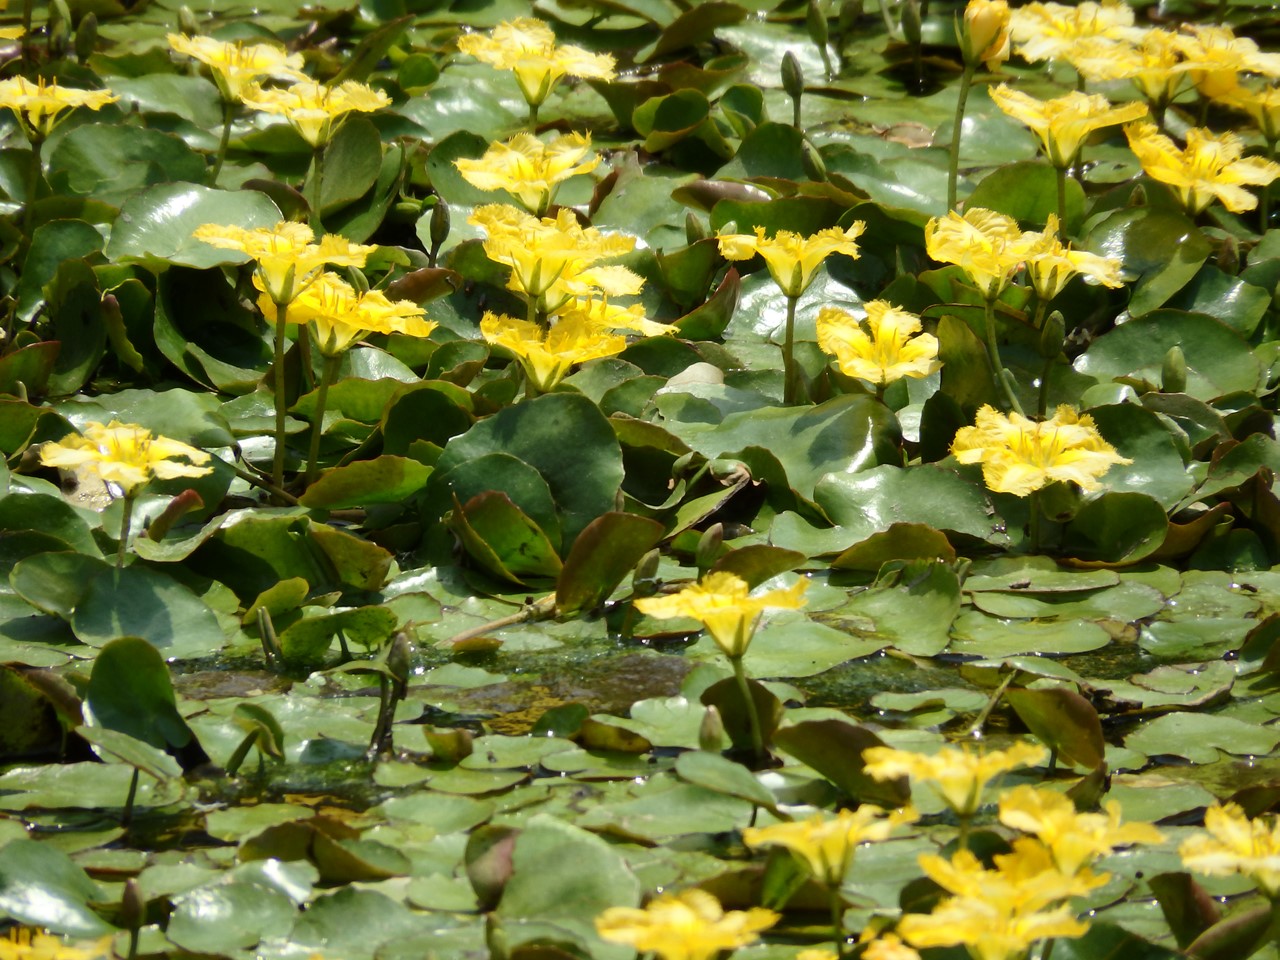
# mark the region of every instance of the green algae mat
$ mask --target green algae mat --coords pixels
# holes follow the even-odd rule
[[[1280,955],[1280,445],[1275,436],[1279,359],[1280,36],[1269,3],[920,3],[915,0],[366,0],[344,4],[13,1],[0,35],[0,960],[412,960],[784,960],[1236,960]]]

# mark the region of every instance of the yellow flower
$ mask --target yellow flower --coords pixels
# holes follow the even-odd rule
[[[630,945],[640,953],[651,952],[664,960],[713,960],[722,951],[752,944],[758,940],[760,932],[773,926],[780,917],[776,912],[761,908],[725,912],[716,898],[705,891],[691,889],[675,894],[662,894],[642,909],[616,907],[607,909],[595,921],[597,932],[606,941]]]
[[[264,77],[298,81],[306,78],[302,71],[303,59],[300,53],[289,54],[281,47],[268,43],[249,44],[242,41],[226,42],[203,36],[189,37],[182,34],[169,34],[166,39],[173,50],[196,60],[210,67],[215,81],[224,100],[229,101],[239,100],[246,85]]]
[[[933,260],[961,266],[984,297],[993,301],[1008,284],[1024,259],[1021,247],[1022,232],[1012,218],[984,208],[974,207],[965,210],[963,216],[953,211],[944,217],[931,219],[925,226],[926,251]]]
[[[506,348],[515,355],[536,390],[544,392],[553,389],[575,364],[620,353],[627,345],[625,337],[607,332],[595,326],[580,315],[568,316],[559,320],[547,332],[537,323],[486,312],[480,324],[481,333],[487,342]]]
[[[899,937],[892,933],[887,933],[869,942],[861,956],[861,960],[921,960],[920,955],[917,951],[903,943]],[[799,955],[796,960],[803,960]],[[834,960],[835,954],[830,954]]]
[[[921,332],[920,318],[880,299],[865,304],[868,335],[853,316],[838,307],[826,306],[820,309],[817,319],[817,341],[822,350],[834,355],[842,373],[879,385],[891,383],[903,377],[923,378],[940,369],[941,363],[937,360],[938,342],[934,336]]]
[[[1179,94],[1190,80],[1182,55],[1182,38],[1168,29],[1145,29],[1128,38],[1086,38],[1077,43],[1065,56],[1086,79],[1092,82],[1130,80],[1150,103],[1161,110]]]
[[[196,466],[210,461],[210,454],[183,443],[156,435],[136,424],[124,424],[114,420],[105,425],[99,422],[86,423],[81,435],[71,434],[58,443],[45,443],[40,454],[42,465],[84,471],[120,488],[124,496],[129,497],[135,488],[145,483],[154,476],[163,479],[203,476],[212,472],[212,467]],[[174,458],[185,458],[192,463],[181,462]]]
[[[789,297],[799,297],[810,284],[817,268],[827,256],[838,252],[857,260],[860,254],[856,240],[865,231],[865,222],[855,221],[846,231],[834,227],[821,230],[807,238],[788,230],[780,230],[772,237],[766,235],[765,227],[755,227],[754,235],[736,234],[722,234],[718,236],[720,254],[728,260],[746,260],[758,254],[764,259],[771,275],[784,294]]]
[[[1072,250],[1057,238],[1059,224],[1057,214],[1050,214],[1044,232],[1025,232],[1021,241],[1028,276],[1041,301],[1049,301],[1058,295],[1072,277],[1079,273],[1091,282],[1114,288],[1123,286],[1121,275],[1122,262],[1117,258],[1105,257],[1085,251]]]
[[[757,597],[750,597],[747,582],[732,573],[716,572],[707,575],[699,582],[670,595],[636,599],[635,606],[640,612],[659,619],[686,617],[700,621],[724,653],[731,658],[740,658],[745,654],[760,615],[767,608],[798,609],[804,605],[803,595],[809,582],[802,578],[789,588],[774,590]]]
[[[591,324],[602,329],[622,330],[637,333],[644,337],[659,336],[674,333],[678,330],[676,326],[646,319],[642,305],[638,304],[624,307],[611,303],[607,297],[572,300],[558,311],[557,316],[567,317],[575,313],[582,313]]]
[[[959,748],[945,747],[935,754],[927,755],[885,747],[869,747],[863,754],[865,773],[878,780],[890,780],[903,776],[930,784],[953,812],[962,817],[969,817],[981,807],[984,787],[997,776],[1017,768],[1040,763],[1048,757],[1048,751],[1042,746],[1019,742],[1007,749],[983,751],[965,743]]]
[[[313,148],[327,144],[349,112],[373,112],[389,105],[392,101],[384,92],[355,81],[345,81],[334,88],[305,79],[284,89],[264,88],[254,84],[245,85],[240,96],[246,105],[254,109],[284,117]]]
[[[554,218],[537,218],[509,205],[490,204],[476,207],[468,222],[487,231],[483,246],[488,258],[513,268],[507,287],[525,294],[543,314],[554,314],[575,297],[588,297],[593,294],[632,295],[638,292],[643,281],[639,276],[622,267],[596,266],[597,261],[626,254],[635,247],[635,238],[603,233],[594,227],[582,228],[571,210],[560,209]]]
[[[1027,837],[1015,842],[1013,853],[994,856],[995,869],[986,869],[970,851],[962,850],[949,861],[937,856],[923,855],[918,860],[926,875],[955,896],[944,900],[928,915],[908,914],[898,923],[898,930],[909,943],[921,948],[962,944],[975,960],[1010,960],[1021,957],[1036,940],[1055,937],[1078,937],[1087,932],[1088,925],[1076,919],[1066,903],[1049,910],[1053,904],[1087,893],[1108,881],[1109,877],[1086,871],[1069,876],[1056,869],[1044,845]]]
[[[982,62],[989,69],[993,70],[1009,58],[1011,12],[1006,0],[969,0],[965,10],[960,39],[962,54],[966,63],[972,65]]]
[[[45,81],[42,77],[34,83],[20,76],[0,80],[0,108],[8,108],[14,112],[28,137],[33,143],[42,142],[65,117],[66,112],[78,107],[86,107],[96,111],[120,98],[106,90],[85,90],[59,86],[56,80]]]
[[[1134,13],[1131,7],[1116,0],[1100,3],[1088,1],[1072,6],[1055,3],[1032,3],[1012,11],[1010,31],[1015,50],[1023,59],[1033,62],[1062,57],[1075,43],[1083,38],[1100,36],[1113,38],[1122,37],[1134,22]]]
[[[1114,464],[1129,464],[1133,461],[1122,457],[1100,435],[1091,417],[1077,414],[1071,406],[1061,405],[1050,420],[1037,424],[1016,413],[1004,416],[987,404],[978,410],[975,426],[961,428],[953,439],[952,452],[961,464],[982,463],[984,482],[992,491],[1026,496],[1054,481],[1074,482],[1087,492],[1100,489],[1099,478]]]
[[[519,133],[506,143],[493,143],[479,159],[461,159],[453,161],[465,180],[478,189],[486,191],[505,190],[514,195],[530,213],[540,216],[549,208],[560,183],[574,176],[591,172],[600,164],[600,156],[591,152],[590,134],[571,133],[556,137],[549,143],[544,143],[529,133]]]
[[[1280,78],[1280,53],[1261,51],[1256,42],[1249,38],[1235,36],[1229,26],[1195,25],[1187,24],[1182,27],[1185,32],[1180,38],[1182,52],[1186,60],[1185,66],[1200,93],[1206,97],[1216,98],[1236,87],[1239,73],[1255,73],[1273,79]]]
[[[615,62],[613,56],[591,53],[577,46],[557,44],[554,33],[545,22],[532,18],[518,18],[500,23],[489,35],[465,34],[458,39],[458,50],[498,69],[513,71],[526,102],[534,108],[543,103],[557,82],[566,75],[580,78],[610,80],[615,76]]]
[[[255,280],[257,286],[277,305],[291,302],[314,281],[326,264],[363,267],[367,257],[377,247],[354,244],[338,235],[325,235],[319,244],[313,244],[314,234],[310,227],[296,222],[281,222],[274,227],[248,229],[234,225],[205,224],[193,232],[196,238],[219,248],[235,250],[256,261]]]
[[[1206,811],[1204,823],[1208,834],[1200,834],[1186,839],[1178,848],[1183,864],[1190,870],[1213,876],[1246,875],[1256,882],[1265,895],[1273,900],[1280,896],[1280,823],[1273,817],[1249,819],[1239,805],[1232,803],[1223,804],[1215,803]]]
[[[858,845],[868,842],[886,840],[897,825],[915,822],[915,811],[900,810],[887,813],[876,806],[862,805],[856,811],[844,809],[830,819],[819,812],[805,821],[783,822],[761,828],[749,827],[743,830],[743,840],[749,848],[780,846],[789,850],[805,863],[812,877],[829,888],[836,889],[842,884],[852,862]]]
[[[1163,838],[1159,831],[1147,823],[1121,824],[1121,810],[1118,801],[1108,801],[1105,813],[1078,813],[1069,797],[1055,791],[1023,785],[1002,793],[999,803],[999,818],[1005,825],[1037,836],[1049,851],[1055,866],[1065,874],[1074,874],[1117,847],[1140,843],[1161,843]]]
[[[1137,119],[1146,115],[1149,110],[1145,104],[1136,101],[1116,106],[1100,95],[1073,91],[1063,96],[1046,101],[1041,101],[1001,83],[990,90],[991,97],[1003,112],[1028,126],[1037,137],[1049,161],[1057,168],[1067,168],[1086,138],[1095,130]]]
[[[95,941],[89,941],[82,945],[66,944],[59,937],[27,929],[14,928],[9,930],[7,937],[0,937],[0,960],[97,960],[111,956],[111,937],[107,936]]]
[[[316,329],[315,343],[323,356],[334,357],[344,351],[354,342],[369,333],[400,333],[426,338],[438,324],[423,318],[424,310],[410,301],[390,301],[381,291],[370,290],[358,295],[353,287],[336,274],[325,271],[291,303],[286,318],[289,323],[311,323]],[[273,323],[277,321],[278,307],[264,291],[259,299],[259,306],[266,319]]]
[[[20,26],[10,26],[8,27],[0,27],[0,40],[14,40],[21,39],[26,31]]]
[[[1220,101],[1233,108],[1246,113],[1252,118],[1267,141],[1273,143],[1280,139],[1280,87],[1269,86],[1258,89],[1238,85],[1220,97]]]
[[[1280,164],[1258,157],[1243,157],[1244,142],[1232,132],[1216,135],[1204,128],[1190,128],[1186,134],[1187,146],[1181,149],[1150,122],[1126,125],[1125,131],[1131,148],[1137,156],[1145,172],[1154,179],[1170,185],[1189,212],[1194,215],[1204,210],[1217,198],[1231,212],[1238,213],[1254,209],[1258,199],[1244,185],[1267,186],[1280,175]]]

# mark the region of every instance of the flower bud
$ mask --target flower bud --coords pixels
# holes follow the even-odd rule
[[[86,61],[94,51],[98,36],[98,19],[95,13],[91,12],[82,17],[75,32],[74,45],[74,51],[77,59],[81,62]]]
[[[1166,353],[1162,364],[1161,377],[1161,391],[1165,393],[1184,393],[1187,385],[1187,365],[1185,355],[1181,347],[1175,344]]]
[[[725,727],[719,710],[713,705],[707,707],[699,727],[698,737],[699,749],[706,752],[719,752],[724,748],[726,737]]]
[[[802,96],[804,88],[804,79],[802,69],[794,53],[789,51],[784,56],[781,67],[781,78],[784,91],[791,99],[796,100]]]
[[[922,39],[922,20],[919,0],[906,0],[902,7],[901,20],[901,25],[906,42],[914,47],[918,47]]]
[[[686,213],[685,223],[686,243],[691,246],[700,240],[707,239],[710,235],[706,227],[698,216],[691,211]]]
[[[966,65],[975,66],[981,61],[991,70],[1008,59],[1010,52],[1010,10],[1006,0],[970,0],[966,8],[960,36],[961,51]]]
[[[717,522],[707,529],[700,537],[695,553],[695,563],[701,576],[707,572],[718,558],[723,544],[723,525]]]
[[[1040,355],[1044,358],[1050,360],[1055,359],[1061,354],[1065,338],[1065,322],[1061,311],[1053,310],[1046,319],[1041,330],[1038,348]]]

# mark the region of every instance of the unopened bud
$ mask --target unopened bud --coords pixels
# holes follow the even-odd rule
[[[90,12],[82,18],[75,32],[74,51],[77,59],[82,62],[86,61],[95,50],[98,36],[98,19],[95,13]]]
[[[403,631],[399,631],[394,636],[388,651],[386,663],[388,668],[396,682],[403,690],[411,671],[413,648],[407,634]]]
[[[706,752],[720,752],[724,747],[726,736],[722,717],[718,709],[714,706],[707,706],[699,728],[698,737],[699,749]]]
[[[432,210],[430,222],[429,233],[433,249],[438,250],[448,237],[450,230],[450,214],[448,205],[442,199],[438,198]]]
[[[632,579],[633,591],[636,596],[652,596],[656,590],[656,578],[661,556],[657,549],[653,549],[644,555],[635,568]]]
[[[179,9],[178,16],[178,22],[179,32],[188,37],[193,37],[199,35],[200,31],[199,22],[195,15],[189,7],[184,5]]]
[[[864,0],[843,0],[838,11],[838,29],[842,36],[852,30],[864,12]]]
[[[698,216],[691,211],[686,213],[685,224],[686,240],[687,244],[692,245],[700,240],[708,238],[710,234],[707,228]]]
[[[970,0],[966,8],[960,34],[961,51],[966,64],[974,66],[981,62],[991,69],[1008,59],[1010,52],[1010,10],[1006,0]]]
[[[1062,351],[1066,333],[1064,317],[1060,311],[1054,310],[1047,317],[1041,329],[1038,348],[1041,356],[1049,360],[1056,359]]]
[[[147,901],[142,892],[136,878],[129,878],[124,885],[121,901],[121,921],[124,929],[132,931],[137,930],[145,924],[146,910]]]
[[[723,525],[717,522],[707,529],[700,538],[695,551],[695,564],[701,576],[705,574],[715,562],[718,557],[723,544]]]
[[[807,176],[815,182],[823,182],[828,178],[824,160],[818,150],[809,140],[805,139],[801,146],[801,158],[802,166]]]
[[[1161,372],[1161,390],[1165,393],[1184,393],[1187,385],[1187,365],[1185,355],[1181,347],[1175,344],[1169,348],[1164,357]]]
[[[783,88],[787,95],[794,100],[800,99],[804,90],[804,79],[802,69],[794,53],[789,51],[784,56],[781,67],[781,76]]]

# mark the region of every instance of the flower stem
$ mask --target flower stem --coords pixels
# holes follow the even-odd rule
[[[1041,511],[1040,494],[1042,492],[1038,489],[1030,492],[1028,505],[1029,509],[1028,531],[1029,537],[1029,553],[1038,553],[1040,549],[1041,533]]]
[[[1270,185],[1262,185],[1260,192],[1260,233],[1265,234],[1269,227],[1271,208]],[[1266,150],[1265,155],[1266,159],[1274,162],[1276,158],[1277,139],[1268,138],[1266,142]]]
[[[335,378],[341,362],[341,354],[325,358],[320,380],[317,389],[316,404],[312,427],[305,480],[307,487],[315,481],[320,444],[323,433],[323,420],[329,387]]]
[[[785,406],[797,402],[797,396],[798,378],[794,358],[794,332],[795,316],[798,300],[797,296],[788,296],[783,349],[783,361],[784,383],[783,399]]]
[[[33,225],[34,211],[34,206],[38,192],[42,169],[42,140],[32,138],[30,165],[28,171],[25,200],[23,212],[22,232],[26,242],[30,245]]]
[[[287,406],[285,375],[285,348],[288,302],[277,304],[277,312],[274,345],[275,446],[273,463],[272,482],[278,488],[284,488],[285,437]]]
[[[229,144],[235,104],[230,100],[224,100],[222,104],[223,112],[223,124],[214,164],[209,175],[209,184],[215,187],[224,163]]]
[[[984,323],[988,356],[993,368],[993,376],[997,390],[1003,393],[1010,409],[1020,415],[1025,415],[1001,361],[996,333],[995,298],[987,297],[985,307],[985,319]]]
[[[757,764],[763,762],[766,756],[762,728],[756,704],[749,685],[742,656],[729,658],[740,695],[742,697],[747,714],[754,758]]]
[[[528,108],[527,127],[530,134],[536,135],[537,126],[538,124],[539,104],[533,103],[529,103]]]
[[[957,187],[962,128],[965,110],[976,67],[966,63],[960,82],[949,155],[947,207],[949,211],[957,209]]]
[[[308,179],[306,192],[310,210],[309,223],[318,238],[324,234],[321,206],[322,198],[322,187],[324,171],[324,155],[325,149],[322,143],[313,148],[312,168]]]
[[[832,940],[836,958],[844,957],[845,937],[843,920],[844,910],[844,902],[838,886],[833,886],[830,891],[830,911],[832,927]]]
[[[1057,193],[1057,212],[1059,223],[1059,228],[1065,236],[1067,232],[1066,201],[1066,191],[1067,169],[1063,167],[1055,167],[1055,174]]]
[[[126,494],[123,501],[121,524],[116,560],[116,570],[123,570],[129,540],[134,502],[134,495]]]

